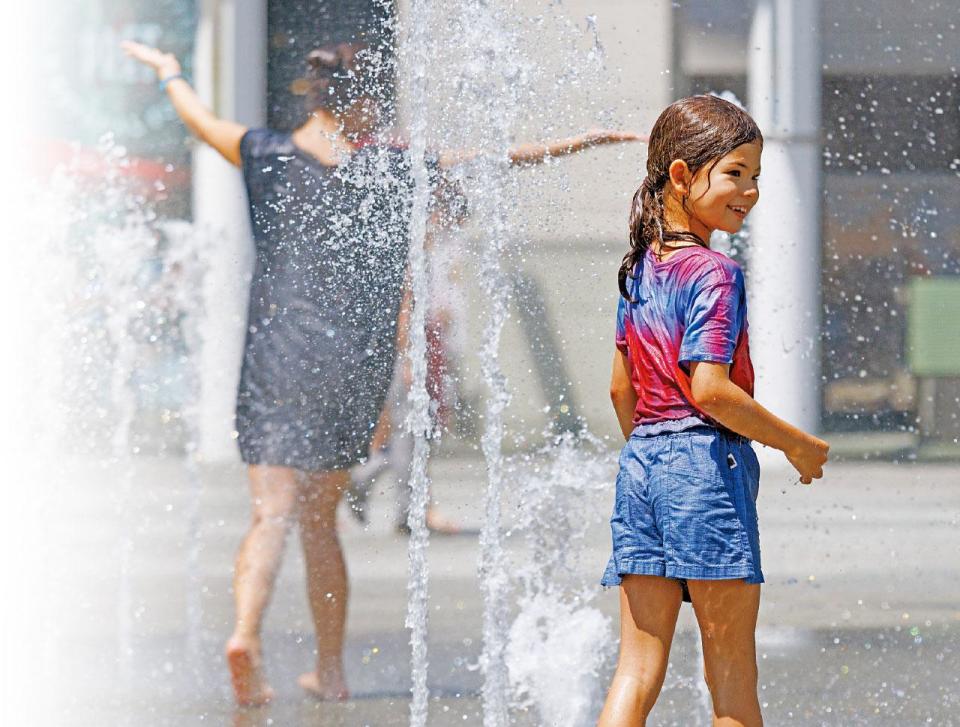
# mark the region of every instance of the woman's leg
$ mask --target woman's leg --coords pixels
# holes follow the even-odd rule
[[[629,575],[623,577],[620,593],[621,635],[618,665],[597,727],[643,727],[663,685],[671,646],[682,597],[681,588],[677,581],[655,576]]]
[[[715,727],[761,727],[762,719],[757,693],[757,667],[755,645],[755,632],[760,599],[760,584],[747,584],[744,580],[690,581],[688,586],[701,633],[704,657],[704,674],[712,697]]]
[[[274,582],[280,565],[287,535],[292,524],[297,505],[299,472],[291,468],[259,465],[252,465],[248,468],[252,503],[252,522],[237,554],[234,578],[234,593],[236,608],[236,627],[227,644],[226,652],[237,701],[242,704],[261,704],[270,700],[272,692],[262,675],[260,634],[264,614],[270,599]]]
[[[321,699],[341,700],[349,697],[343,671],[342,655],[347,609],[348,587],[346,568],[336,528],[336,516],[337,506],[349,480],[347,471],[311,473],[303,483],[300,499],[300,527],[307,574],[308,596],[313,618],[317,643],[317,661],[315,671],[302,674],[298,681],[299,685]]]

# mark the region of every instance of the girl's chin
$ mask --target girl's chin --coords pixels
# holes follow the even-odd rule
[[[737,220],[737,222],[720,225],[716,229],[722,232],[729,234],[735,234],[741,230],[744,224],[745,220]]]

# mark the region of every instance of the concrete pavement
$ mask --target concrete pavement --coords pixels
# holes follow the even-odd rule
[[[408,723],[408,633],[403,626],[406,603],[406,539],[393,531],[392,494],[373,494],[371,523],[365,530],[344,514],[341,530],[352,580],[346,663],[353,699],[345,704],[319,704],[302,697],[293,679],[312,665],[310,627],[297,542],[292,538],[265,627],[266,670],[279,696],[271,708],[234,711],[220,651],[233,621],[230,588],[233,555],[246,526],[248,507],[243,468],[233,464],[200,467],[200,567],[190,573],[187,518],[193,495],[181,460],[143,457],[128,467],[105,467],[79,461],[69,464],[73,480],[59,491],[50,510],[49,596],[40,605],[52,687],[45,709],[55,725],[402,725]],[[768,725],[960,725],[960,465],[833,464],[826,479],[809,488],[793,484],[788,472],[770,468],[763,475],[760,505],[765,584],[758,636],[761,690]],[[443,511],[465,525],[465,535],[433,538],[431,549],[430,649],[431,725],[480,724],[478,661],[482,612],[476,570],[484,465],[477,457],[442,451],[431,463],[435,497]],[[692,610],[683,607],[667,683],[650,725],[708,725]],[[597,582],[608,555],[607,502],[600,502],[577,562],[585,583]],[[127,535],[132,548],[129,564],[129,628],[118,617],[122,545]],[[187,612],[198,583],[203,618],[191,641]],[[616,622],[616,592],[598,593],[593,603]],[[536,710],[517,711],[517,725],[540,725]],[[117,502],[123,476],[130,477],[131,505]],[[126,662],[116,651],[125,637],[133,651]],[[610,501],[615,453],[611,452]]]

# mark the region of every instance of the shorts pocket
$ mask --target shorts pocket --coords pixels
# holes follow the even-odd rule
[[[740,447],[746,468],[745,472],[749,489],[750,496],[755,503],[758,500],[760,483],[760,465],[756,454],[750,443],[746,443]]]
[[[730,566],[740,566],[748,561],[749,543],[745,527],[741,520],[743,509],[739,502],[742,494],[736,477],[722,475],[716,471],[706,473],[676,472],[671,474],[669,492],[662,503],[668,525],[667,545],[668,555],[673,562],[684,565],[713,569]]]

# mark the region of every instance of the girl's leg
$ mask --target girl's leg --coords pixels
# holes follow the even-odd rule
[[[300,531],[306,566],[308,596],[314,623],[317,645],[317,661],[315,671],[304,673],[298,680],[299,685],[320,699],[331,700],[347,699],[349,695],[343,672],[342,654],[347,610],[348,586],[346,568],[336,528],[336,511],[341,496],[348,485],[348,473],[344,471],[312,473],[303,484],[300,497]]]
[[[251,465],[248,469],[252,503],[252,522],[237,554],[234,578],[234,593],[236,608],[236,627],[227,644],[226,653],[237,701],[242,704],[261,704],[269,701],[273,694],[262,675],[260,634],[263,617],[271,596],[273,586],[281,561],[285,543],[297,507],[298,471],[285,467]]]
[[[761,592],[760,584],[749,584],[742,580],[691,581],[688,585],[695,613],[700,627],[704,658],[704,674],[712,697],[715,727],[762,727],[762,719],[757,693],[757,669],[755,645],[755,632]]]
[[[620,596],[621,629],[620,652],[617,668],[597,727],[643,727],[663,685],[671,646],[682,597],[681,587],[677,581],[655,576],[629,575],[623,577]]]

